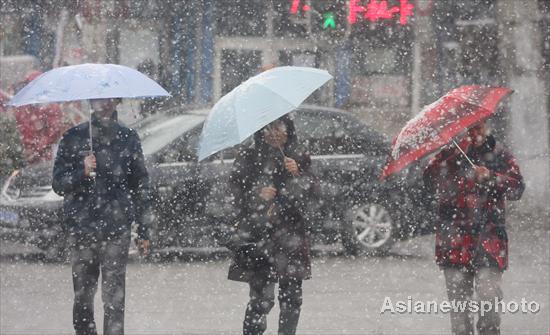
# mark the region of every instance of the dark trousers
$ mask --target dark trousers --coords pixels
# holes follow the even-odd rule
[[[446,281],[447,292],[449,300],[466,301],[473,299],[474,289],[477,296],[477,301],[487,301],[494,305],[495,298],[499,301],[502,300],[503,294],[500,286],[501,282],[502,272],[497,268],[489,267],[484,267],[474,270],[467,270],[452,268],[445,268],[444,273]],[[479,335],[496,335],[500,334],[500,316],[494,306],[492,310],[482,314],[478,312],[478,321],[476,325]],[[463,312],[453,312],[451,309],[451,326],[453,335],[474,335],[474,316],[466,310]]]
[[[266,317],[274,305],[274,299],[275,283],[271,282],[264,278],[255,278],[249,283],[250,289],[250,299],[246,309],[243,325],[243,335],[256,335],[263,334],[267,327],[267,322]],[[292,279],[281,279],[279,282],[279,293],[278,297],[280,308],[278,335],[294,335],[298,324],[302,302],[302,280]]]
[[[94,317],[94,297],[98,287],[98,279],[101,271],[102,298],[104,310],[104,335],[119,334],[124,334],[125,286],[125,277],[130,238],[128,234],[116,238],[99,241],[74,240],[71,247],[72,272],[75,297],[73,309],[73,325],[77,335],[96,335],[97,333]]]

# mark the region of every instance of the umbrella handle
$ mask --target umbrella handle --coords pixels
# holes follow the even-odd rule
[[[471,165],[474,169],[476,167],[475,165],[467,155],[460,147],[455,141],[453,138],[453,143],[460,151]],[[475,184],[478,186],[484,186],[481,184],[476,182]]]
[[[463,150],[456,142],[454,139],[452,141],[453,143],[459,150],[471,165],[473,167],[475,167],[475,165]]]
[[[283,160],[285,160],[287,157],[284,152],[282,148],[283,147],[279,147],[279,149],[280,151],[283,156]],[[300,172],[298,172],[298,175],[300,175]],[[295,176],[294,173],[293,175]]]

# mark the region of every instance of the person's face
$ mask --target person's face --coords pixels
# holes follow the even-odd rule
[[[90,102],[91,106],[95,113],[97,118],[102,119],[110,119],[112,115],[116,109],[116,107],[120,101],[119,99],[91,99]]]
[[[263,130],[264,134],[264,138],[267,144],[275,148],[282,148],[288,139],[288,135],[286,126],[283,122],[279,121],[274,121]]]
[[[485,122],[481,122],[471,127],[468,131],[468,135],[470,139],[472,144],[474,147],[478,147],[482,145],[485,141],[488,134],[488,128]]]

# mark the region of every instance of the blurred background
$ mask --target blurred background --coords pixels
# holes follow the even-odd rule
[[[550,97],[550,1],[478,0],[437,1],[433,0],[294,0],[184,1],[126,0],[52,1],[2,0],[0,11],[0,88],[11,95],[32,70],[47,70],[53,67],[88,62],[118,63],[136,68],[158,81],[173,94],[175,103],[191,105],[210,105],[245,79],[273,66],[292,65],[312,66],[327,69],[336,79],[311,98],[310,102],[348,109],[392,138],[402,125],[424,105],[432,102],[450,89],[465,84],[501,85],[511,87],[516,92],[501,108],[505,111],[493,120],[494,130],[515,152],[527,181],[527,191],[520,205],[527,211],[548,209],[550,195],[549,133]],[[122,116],[130,121],[145,115],[138,110],[150,107],[143,103],[138,106],[128,106]]]
[[[56,67],[84,63],[116,63],[136,68],[161,84],[174,96],[169,100],[125,101],[118,114],[125,124],[142,124],[152,148],[161,147],[149,138],[157,136],[170,150],[157,165],[163,165],[168,174],[153,173],[162,191],[170,190],[179,197],[157,197],[173,207],[158,207],[172,216],[173,226],[187,227],[181,218],[192,219],[198,237],[192,240],[187,230],[174,232],[174,236],[201,245],[205,226],[189,213],[188,198],[198,207],[209,207],[197,199],[199,192],[173,177],[205,183],[193,175],[196,145],[205,114],[219,98],[250,77],[278,65],[310,66],[328,70],[335,78],[309,98],[299,115],[326,123],[325,128],[312,121],[309,133],[322,138],[339,132],[349,145],[366,133],[365,144],[381,143],[379,153],[354,155],[333,149],[335,166],[325,167],[325,180],[341,188],[346,176],[343,167],[367,169],[374,182],[390,142],[402,126],[425,106],[457,86],[472,84],[511,87],[515,92],[500,105],[500,111],[491,121],[493,133],[509,147],[517,158],[527,185],[522,200],[509,203],[510,267],[504,278],[505,299],[520,301],[522,297],[541,303],[541,313],[506,315],[503,319],[503,334],[544,334],[549,330],[550,135],[550,0],[79,0],[0,0],[0,179],[1,191],[15,199],[0,209],[0,236],[8,232],[8,227],[29,231],[32,242],[40,232],[44,241],[58,243],[46,228],[43,232],[27,222],[33,211],[15,211],[16,204],[25,207],[25,188],[5,182],[13,169],[30,166],[18,179],[28,178],[30,196],[42,198],[29,204],[38,214],[33,219],[40,227],[49,221],[59,231],[59,218],[45,213],[61,209],[61,199],[51,192],[51,160],[62,132],[87,118],[89,107],[84,101],[7,109],[5,104],[20,88],[43,72]],[[301,332],[312,334],[401,333],[438,334],[451,332],[448,315],[379,315],[384,297],[405,301],[410,294],[417,300],[442,300],[445,296],[444,279],[433,260],[433,236],[410,236],[397,242],[381,257],[341,257],[346,252],[315,249],[314,279],[306,284]],[[228,285],[226,278],[227,259],[209,256],[199,262],[144,263],[136,254],[128,269],[128,332],[135,334],[167,333],[218,334],[239,333],[247,294],[245,286]],[[70,265],[44,262],[44,258],[26,254],[31,243],[20,246],[0,238],[0,333],[69,333],[72,296]],[[388,198],[404,219],[417,224],[421,197],[412,192],[410,199]],[[204,165],[224,170],[231,168],[216,161]],[[393,190],[399,195],[415,189],[408,185]],[[336,193],[333,198],[351,206],[349,200]],[[224,188],[214,187],[219,198],[225,198]],[[276,325],[276,312],[270,313],[270,325]],[[96,315],[103,308],[96,297]],[[370,195],[373,189],[369,183],[364,191]],[[164,235],[159,240],[174,242]],[[219,201],[211,207],[222,208]]]

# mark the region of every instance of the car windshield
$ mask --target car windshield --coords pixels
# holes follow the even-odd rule
[[[205,117],[206,116],[194,114],[185,114],[159,118],[153,122],[148,122],[137,130],[142,142],[142,146],[144,155],[149,155],[156,152],[186,132],[197,126],[204,121]]]

